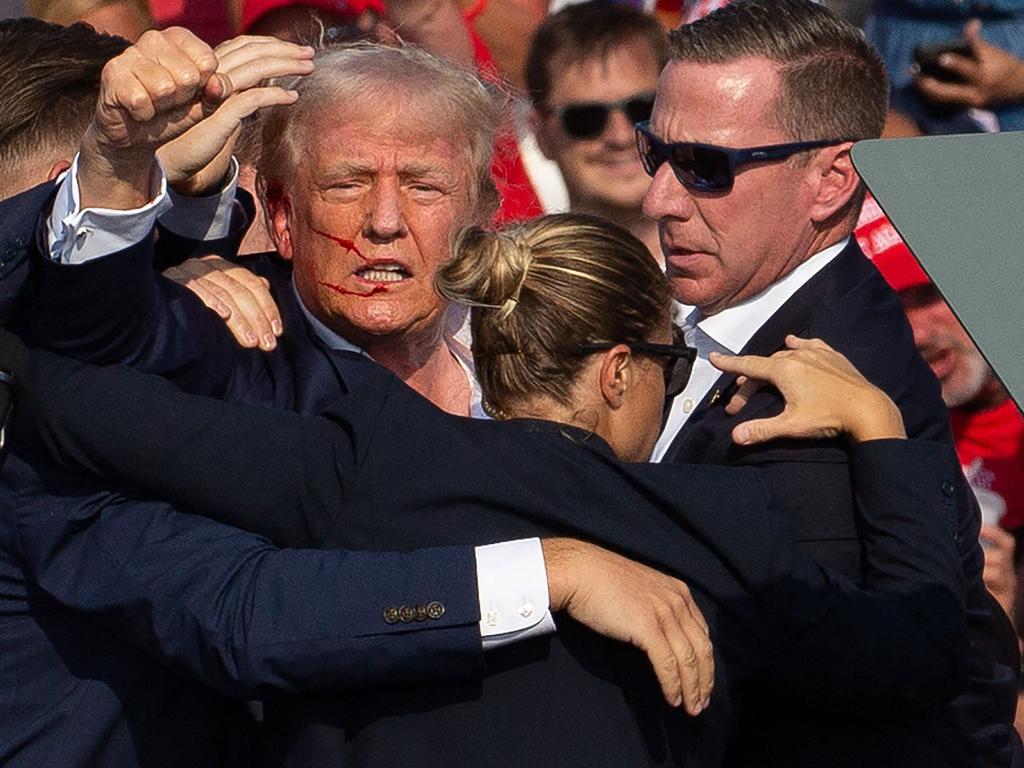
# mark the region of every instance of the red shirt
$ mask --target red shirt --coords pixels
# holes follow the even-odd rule
[[[964,409],[951,409],[950,415],[956,447],[967,476],[973,486],[993,491],[1005,500],[1007,511],[1001,522],[1002,527],[1012,531],[1024,525],[1024,420],[1013,401],[1009,400],[990,410],[972,412]]]

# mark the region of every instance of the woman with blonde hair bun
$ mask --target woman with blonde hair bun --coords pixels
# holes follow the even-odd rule
[[[687,713],[666,705],[642,654],[560,619],[558,633],[491,651],[483,680],[266,703],[264,724],[289,751],[263,753],[267,763],[411,766],[585,765],[589,766],[720,765],[725,756],[735,705],[746,687],[768,679],[836,710],[866,705],[907,718],[954,693],[963,677],[966,640],[956,548],[945,532],[942,481],[958,469],[955,456],[945,446],[905,439],[898,409],[821,341],[790,339],[790,348],[771,358],[720,358],[721,367],[770,382],[788,398],[786,428],[803,436],[847,432],[864,536],[866,578],[858,587],[798,553],[767,487],[754,469],[644,464],[658,434],[666,391],[683,387],[694,352],[673,337],[669,283],[643,245],[624,230],[591,217],[569,214],[541,218],[498,233],[469,230],[436,280],[441,294],[471,307],[477,372],[494,420],[472,420],[443,413],[384,369],[368,362],[362,383],[318,418],[185,395],[166,382],[123,369],[100,369],[34,352],[17,432],[33,432],[62,465],[101,473],[205,516],[266,535],[279,546],[384,550],[567,535],[598,543],[685,580],[711,628],[716,675],[687,692]]]

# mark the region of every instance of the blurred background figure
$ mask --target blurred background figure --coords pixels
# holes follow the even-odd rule
[[[992,99],[951,100],[942,85],[962,85],[978,79],[977,69],[989,70],[999,61],[998,52],[1012,59],[1024,56],[1024,4],[1018,0],[874,0],[866,28],[867,36],[883,56],[890,78],[893,108],[910,116],[925,133],[957,133],[974,131],[1017,130],[1024,128],[1024,105],[1019,94],[1001,94]]]
[[[26,0],[26,7],[29,15],[47,22],[66,26],[82,21],[91,25],[96,31],[119,36],[135,42],[145,31],[156,26],[150,7],[145,0]]]
[[[948,406],[957,451],[967,477],[981,505],[983,520],[981,539],[986,548],[985,583],[1020,630],[1021,611],[1018,601],[1018,578],[1014,576],[1015,537],[1024,532],[1024,419],[970,337],[876,204],[870,201],[864,213],[872,222],[871,230],[858,229],[858,238],[900,298],[914,332],[915,343],[940,382],[943,399]]]
[[[240,31],[245,34],[268,35],[293,42],[311,40],[317,37],[317,30],[323,27],[328,42],[337,42],[360,39],[374,35],[378,24],[385,14],[384,4],[379,0],[242,0],[242,7]]]
[[[661,262],[656,222],[644,218],[640,205],[650,182],[639,160],[635,143],[635,124],[650,118],[658,76],[666,61],[666,39],[660,24],[651,16],[627,5],[596,1],[572,5],[547,18],[538,29],[527,56],[525,76],[533,106],[531,120],[538,146],[545,156],[556,163],[566,185],[569,210],[599,215],[622,226],[640,239]]]

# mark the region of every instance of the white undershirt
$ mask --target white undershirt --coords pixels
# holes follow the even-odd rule
[[[651,460],[657,462],[662,460],[678,434],[722,373],[712,366],[708,358],[710,352],[715,351],[727,354],[738,354],[754,335],[794,294],[843,250],[849,242],[849,237],[813,255],[785,276],[758,294],[735,306],[727,308],[709,317],[703,317],[697,308],[680,305],[677,316],[681,318],[687,344],[697,349],[698,353],[687,386],[672,402],[666,423],[653,451]]]

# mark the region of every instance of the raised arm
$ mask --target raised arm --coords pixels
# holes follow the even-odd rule
[[[261,87],[263,78],[305,74],[312,69],[312,50],[267,38],[241,38],[222,44],[215,53],[183,29],[149,33],[123,55],[112,60],[104,70],[97,116],[83,140],[76,163],[61,187],[46,226],[50,248],[39,267],[31,324],[39,342],[57,351],[98,363],[128,362],[154,372],[171,375],[193,391],[222,392],[253,359],[235,346],[220,321],[189,293],[158,279],[153,270],[152,223],[169,204],[163,175],[155,159],[159,148],[168,180],[181,182],[210,173],[216,188],[229,166],[223,150],[243,118],[263,106],[294,102],[294,93],[278,87]],[[175,238],[164,231],[164,246],[175,246]]]

